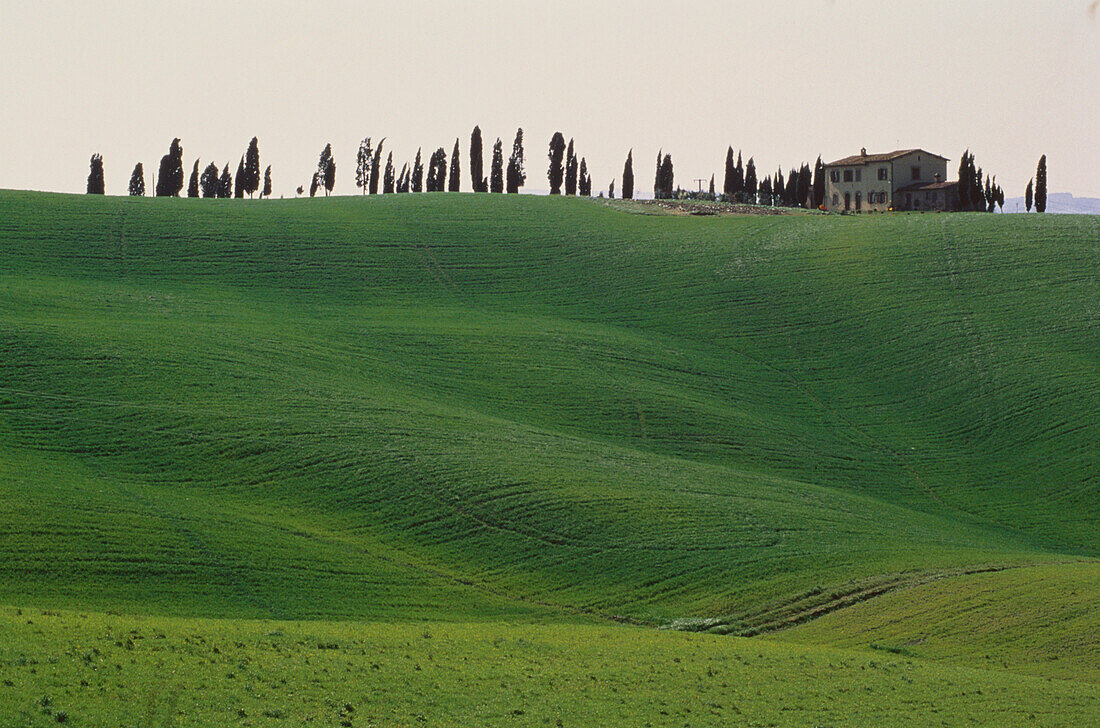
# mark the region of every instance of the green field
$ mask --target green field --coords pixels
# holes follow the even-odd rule
[[[1100,423],[1100,218],[1078,216],[920,215],[652,216],[577,199],[443,194],[259,202],[106,198],[0,191],[0,603],[9,605],[0,622],[0,720],[51,720],[34,700],[65,697],[72,725],[108,725],[112,708],[73,688],[76,648],[132,628],[186,635],[217,635],[278,679],[317,685],[310,714],[323,721],[336,677],[306,666],[305,643],[284,666],[263,639],[274,619],[285,634],[330,633],[338,644],[367,638],[396,651],[426,630],[449,636],[444,665],[474,665],[466,678],[394,678],[376,725],[430,724],[551,725],[568,703],[570,724],[707,725],[712,719],[662,716],[654,700],[686,705],[698,684],[673,661],[764,657],[750,679],[758,698],[713,695],[713,703],[744,705],[746,725],[895,725],[918,711],[923,725],[1008,724],[1072,725],[1099,716]],[[188,703],[197,686],[232,703],[244,688],[188,651],[178,672],[181,725],[229,725],[219,707]],[[166,657],[136,650],[114,678],[137,707]],[[653,681],[625,710],[585,695],[584,671],[608,686]],[[508,680],[496,678],[495,639],[544,644],[550,666],[514,651]],[[910,681],[861,683],[869,661],[914,671]],[[304,713],[272,718],[251,702],[240,724],[307,722]],[[1017,615],[1001,633],[986,628],[1006,614]],[[745,635],[681,634],[657,626]],[[27,659],[55,667],[27,674]],[[876,699],[842,696],[867,686]],[[512,680],[526,669],[538,687]],[[912,610],[914,594],[936,608]],[[347,670],[370,670],[360,655]]]

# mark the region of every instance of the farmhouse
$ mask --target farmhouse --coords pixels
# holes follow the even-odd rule
[[[899,210],[953,210],[957,199],[957,182],[945,182],[947,158],[919,149],[900,150],[879,154],[868,154],[864,147],[860,153],[825,165],[826,181],[824,207],[830,211]]]

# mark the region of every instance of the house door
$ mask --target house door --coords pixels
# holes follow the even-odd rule
[[[851,197],[850,193],[845,193],[844,198],[844,210],[846,211],[850,210],[851,206]]]
[[[855,199],[855,211],[861,211],[861,192],[856,192]]]

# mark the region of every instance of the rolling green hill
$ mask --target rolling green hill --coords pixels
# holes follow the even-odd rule
[[[932,585],[964,584],[981,573],[1024,574],[1072,562],[1095,578],[1100,550],[1100,220],[1091,217],[962,215],[692,217],[639,215],[586,200],[484,195],[411,195],[262,202],[105,198],[0,191],[0,604],[182,617],[576,624],[609,619],[752,635],[855,610]],[[1038,613],[1051,590],[1028,591],[1022,578],[1015,608]],[[842,629],[806,639],[853,647]],[[1096,646],[1075,644],[1071,662],[1086,666]],[[1098,626],[1094,607],[1080,624]]]

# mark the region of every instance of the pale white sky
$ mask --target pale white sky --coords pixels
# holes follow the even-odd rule
[[[337,161],[337,193],[355,193],[353,167],[359,139],[386,136],[399,168],[419,147],[451,149],[457,135],[463,139],[463,190],[468,189],[468,137],[475,122],[484,130],[486,173],[492,141],[500,135],[508,151],[517,125],[527,132],[528,189],[546,189],[546,144],[555,129],[576,138],[578,153],[587,157],[597,191],[619,176],[627,149],[633,146],[638,189],[650,189],[657,148],[673,153],[678,184],[720,173],[727,144],[755,156],[762,174],[823,156],[826,161],[859,152],[919,146],[948,157],[952,173],[964,148],[972,148],[979,164],[996,173],[1009,198],[1021,194],[1040,154],[1048,154],[1051,191],[1100,197],[1100,20],[1088,12],[1093,0],[778,0],[670,2],[666,0],[522,2],[518,0],[365,2],[153,2],[149,0],[0,0],[0,187],[83,192],[91,153],[104,154],[108,194],[123,194],[135,161],[153,171],[173,136],[182,137],[188,173],[195,156],[234,168],[253,134],[259,137],[262,164],[272,164],[276,197],[308,182],[324,143],[332,142]]]

